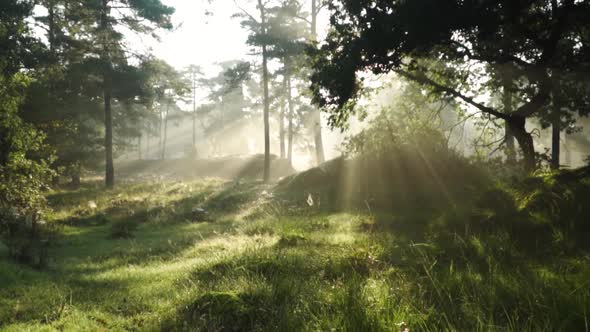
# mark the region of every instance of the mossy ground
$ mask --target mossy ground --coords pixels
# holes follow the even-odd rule
[[[41,271],[11,263],[0,250],[0,329],[7,331],[120,331],[124,330],[255,331],[400,331],[404,323],[413,331],[459,330],[464,331],[588,331],[590,322],[590,259],[584,251],[554,251],[555,243],[547,245],[553,254],[547,255],[539,243],[529,245],[504,229],[475,231],[449,225],[451,220],[459,224],[466,218],[459,210],[436,216],[418,211],[411,215],[330,212],[307,206],[303,194],[300,202],[285,202],[268,194],[272,188],[256,182],[238,183],[210,179],[187,182],[163,182],[155,184],[127,184],[106,192],[99,183],[89,184],[78,190],[53,192],[48,196],[52,209],[47,221],[59,226],[59,235],[49,249],[49,266]],[[193,221],[191,211],[196,205],[209,211],[209,222]],[[116,236],[122,228],[125,236]],[[497,212],[496,217],[508,218]]]

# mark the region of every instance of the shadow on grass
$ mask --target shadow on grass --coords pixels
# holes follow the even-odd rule
[[[330,326],[327,317],[334,320],[342,320],[333,326],[346,326],[348,330],[376,330],[375,322],[367,317],[365,297],[360,295],[362,286],[377,267],[377,263],[365,250],[346,246],[323,244],[297,237],[298,241],[291,241],[288,245],[282,244],[280,240],[273,246],[250,251],[195,270],[186,281],[181,281],[179,287],[185,283],[189,285],[197,284],[205,291],[193,300],[178,308],[176,314],[168,318],[160,327],[164,330],[177,330],[181,331],[198,330],[233,331],[273,330],[288,331],[303,330],[314,326],[322,330]],[[289,234],[280,238],[293,238]]]

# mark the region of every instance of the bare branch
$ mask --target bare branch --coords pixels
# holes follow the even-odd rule
[[[401,69],[397,69],[393,71],[404,77],[422,84],[428,85],[440,92],[446,93],[454,97],[458,98],[471,105],[483,112],[505,120],[509,117],[509,116],[494,109],[477,102],[471,97],[466,96],[458,91],[449,87],[444,86],[423,75],[416,75]]]
[[[253,21],[258,24],[261,24],[254,17],[238,4],[236,0],[233,0],[234,4],[242,13],[248,17]]]

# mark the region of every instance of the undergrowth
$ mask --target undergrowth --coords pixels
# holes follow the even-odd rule
[[[261,183],[238,183],[209,180],[126,185],[109,192],[90,184],[76,191],[55,192],[47,197],[53,210],[47,222],[60,226],[60,234],[48,252],[48,268],[39,271],[11,262],[4,254],[0,262],[0,329],[10,331],[43,330],[284,331],[400,331],[407,327],[412,331],[589,331],[590,307],[590,260],[587,241],[590,206],[586,206],[590,185],[586,170],[542,173],[520,180],[495,181],[472,192],[466,200],[455,200],[444,209],[426,209],[411,205],[399,213],[372,209],[370,203],[339,212],[326,199],[309,204],[307,194],[294,190],[283,196]],[[206,210],[210,218],[206,221],[193,220],[191,212],[196,207]]]

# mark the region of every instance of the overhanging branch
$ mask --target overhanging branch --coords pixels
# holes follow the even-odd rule
[[[458,91],[452,88],[443,85],[436,82],[429,78],[424,75],[416,75],[404,70],[400,69],[396,69],[394,72],[404,77],[424,85],[428,85],[438,91],[445,93],[462,100],[468,104],[475,107],[483,112],[505,120],[509,118],[509,116],[494,109],[477,102],[471,97],[466,96]]]

